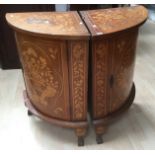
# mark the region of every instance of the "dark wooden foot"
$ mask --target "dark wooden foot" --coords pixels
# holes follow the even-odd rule
[[[98,134],[100,135],[96,135],[96,140],[97,144],[102,144],[103,142],[102,135]]]
[[[84,146],[84,138],[86,134],[87,127],[83,127],[81,128],[77,128],[75,129],[76,135],[78,138],[78,146]]]
[[[96,139],[97,144],[102,144],[103,142],[102,136],[105,132],[107,128],[107,126],[100,124],[96,125],[95,125]]]
[[[33,115],[31,111],[28,110],[27,112],[28,116],[32,116]]]
[[[84,137],[78,137],[78,146],[84,146]]]

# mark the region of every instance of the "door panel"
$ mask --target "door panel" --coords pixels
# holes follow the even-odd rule
[[[27,93],[29,98],[32,103],[38,110],[46,115],[56,118],[64,120],[70,120],[70,116],[69,95],[68,72],[67,53],[67,46],[65,41],[60,41],[50,39],[46,39],[17,33],[16,35],[19,52],[21,61],[23,68],[26,87]]]
[[[135,30],[131,30],[125,34],[123,33],[118,36],[112,40],[111,45],[112,46],[114,47],[113,52],[112,67],[112,71],[111,75],[113,79],[113,85],[111,90],[110,103],[110,112],[112,112],[118,109],[125,101],[129,95],[130,91],[132,87],[133,81],[133,74],[135,62],[135,56],[136,44],[138,31],[136,28]]]

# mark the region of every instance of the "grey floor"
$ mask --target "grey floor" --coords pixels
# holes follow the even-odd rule
[[[140,29],[140,33],[138,43],[137,52],[137,56],[134,80],[136,84],[137,93],[133,104],[130,109],[123,117],[113,124],[109,126],[107,133],[103,136],[105,143],[98,145],[96,144],[94,131],[91,126],[85,139],[85,147],[77,147],[76,137],[73,130],[61,128],[45,122],[34,117],[27,117],[27,110],[23,104],[22,91],[24,89],[24,85],[21,70],[0,70],[0,144],[1,148],[6,149],[48,149],[155,149],[155,47],[155,25],[152,21],[147,21],[147,23]]]

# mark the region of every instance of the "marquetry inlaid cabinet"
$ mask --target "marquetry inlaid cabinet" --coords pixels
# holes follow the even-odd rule
[[[136,45],[138,33],[139,26],[143,24],[147,17],[147,11],[143,7],[140,6],[136,7],[120,8],[110,9],[94,10],[86,11],[82,11],[81,14],[88,28],[91,33],[91,38],[90,61],[91,65],[90,74],[92,77],[90,80],[90,86],[91,88],[89,104],[91,103],[90,111],[92,120],[95,127],[96,132],[97,136],[97,142],[102,144],[102,140],[101,136],[105,131],[107,124],[116,116],[127,109],[133,101],[135,94],[135,86],[133,82],[133,77],[135,61],[135,57]]]
[[[35,115],[51,123],[65,127],[74,128],[77,136],[78,136],[78,145],[84,145],[84,139],[88,126],[87,114],[89,114],[95,128],[97,141],[98,143],[102,143],[102,135],[105,131],[106,127],[111,120],[126,110],[132,104],[135,94],[135,86],[133,82],[133,76],[134,70],[136,45],[139,26],[143,24],[147,18],[147,10],[141,6],[133,7],[84,11],[77,13],[76,11],[64,12],[41,12],[19,13],[8,13],[6,16],[8,23],[13,27],[18,48],[20,60],[22,65],[26,89],[24,93],[25,104],[28,108],[28,115]]]

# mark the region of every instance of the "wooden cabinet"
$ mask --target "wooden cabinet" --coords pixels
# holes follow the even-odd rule
[[[90,57],[91,68],[90,70],[92,78],[90,82],[91,88],[91,111],[92,115],[91,115],[95,128],[97,136],[97,142],[99,143],[103,142],[101,136],[105,131],[107,124],[120,113],[126,110],[130,105],[133,101],[135,93],[135,87],[133,81],[133,76],[135,61],[135,56],[136,46],[138,31],[139,26],[143,24],[147,17],[147,11],[143,7],[140,6],[136,7],[108,9],[81,11],[81,15],[87,26],[92,35],[91,40],[91,59]]]
[[[28,114],[32,113],[48,121],[61,126],[75,128],[76,133],[79,138],[79,145],[82,145],[83,141],[81,137],[85,135],[88,124],[87,119],[87,95],[88,49],[88,43],[89,35],[88,31],[85,27],[77,12],[46,12],[42,13],[21,13],[7,14],[6,17],[9,24],[13,26],[15,30],[15,34],[18,47],[19,51],[20,59],[23,67],[23,71],[25,82],[26,87],[25,96],[25,103],[29,110]]]
[[[135,93],[135,87],[133,81],[133,77],[135,61],[136,42],[137,40],[139,26],[143,24],[147,17],[147,12],[145,8],[138,6],[139,7],[94,10],[86,11],[81,11],[79,16],[77,12],[73,11],[69,12],[19,13],[10,13],[6,15],[7,22],[14,28],[20,58],[22,65],[26,88],[24,93],[25,99],[25,103],[28,108],[28,113],[29,115],[33,114],[49,122],[65,127],[74,128],[78,138],[78,143],[80,146],[84,144],[84,138],[88,126],[87,113],[89,112],[90,117],[93,122],[95,129],[98,143],[102,143],[102,135],[105,131],[107,124],[114,118],[126,110],[132,104]]]

